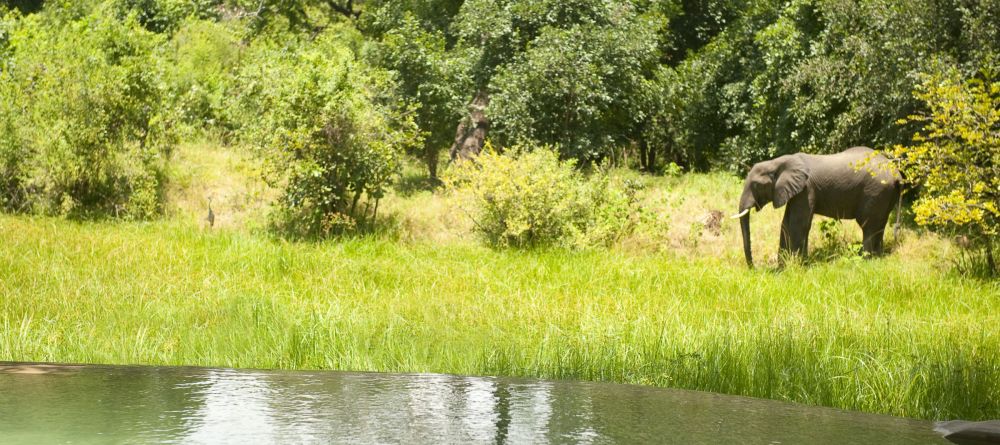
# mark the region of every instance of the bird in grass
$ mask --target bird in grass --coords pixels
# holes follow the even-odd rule
[[[211,205],[212,201],[212,197],[208,197],[208,213],[206,219],[210,227],[214,227],[215,218],[215,214],[212,209]]]

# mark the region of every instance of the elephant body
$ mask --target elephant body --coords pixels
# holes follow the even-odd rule
[[[739,206],[745,256],[748,264],[752,266],[752,258],[749,229],[749,209],[759,210],[769,202],[776,208],[787,205],[781,228],[780,249],[803,256],[807,253],[808,238],[813,216],[817,214],[837,219],[854,219],[861,226],[863,233],[863,251],[875,255],[882,254],[884,230],[890,214],[899,197],[900,183],[898,175],[885,157],[866,147],[852,147],[840,153],[829,155],[816,155],[801,153],[783,156],[755,164],[747,175]]]

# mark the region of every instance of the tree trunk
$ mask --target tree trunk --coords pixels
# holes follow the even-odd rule
[[[651,173],[655,171],[655,166],[656,150],[647,146],[646,151],[646,155],[647,157],[645,161],[646,165],[646,170]]]
[[[485,109],[489,102],[488,93],[484,90],[479,90],[469,105],[469,114],[458,126],[454,142],[450,150],[450,161],[474,159],[482,150],[490,123],[485,114]]]
[[[649,172],[647,156],[648,144],[646,140],[640,140],[638,145],[639,151],[639,155],[640,169]]]
[[[356,215],[355,211],[362,194],[362,190],[358,190],[357,192],[356,190],[354,197],[353,197],[349,213],[351,217],[355,217]]]
[[[429,178],[433,183],[437,183],[438,179],[437,172],[439,153],[438,147],[434,146],[425,147],[424,156],[424,160],[428,168]]]
[[[986,252],[987,265],[989,269],[989,274],[993,275],[997,275],[1000,271],[997,267],[993,252],[993,243],[988,241],[985,248]]]

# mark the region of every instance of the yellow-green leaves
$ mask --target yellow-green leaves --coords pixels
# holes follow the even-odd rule
[[[920,196],[913,206],[917,224],[965,235],[977,245],[989,249],[1000,231],[1000,215],[998,203],[1000,199],[1000,82],[990,70],[984,70],[980,76],[964,80],[955,68],[950,68],[926,75],[913,95],[926,104],[928,112],[903,119],[900,123],[923,122],[923,129],[913,136],[913,144],[908,146],[896,145],[887,151],[895,157],[908,181],[921,187]]]
[[[560,245],[570,247],[583,247],[607,243],[632,230],[636,204],[630,189],[615,183],[605,174],[597,173],[588,178],[576,169],[573,161],[560,161],[554,148],[544,146],[531,149],[516,147],[506,154],[496,153],[488,143],[486,149],[474,162],[465,162],[449,170],[445,182],[455,194],[459,204],[474,221],[476,230],[490,245],[504,247],[528,247],[540,245]]]

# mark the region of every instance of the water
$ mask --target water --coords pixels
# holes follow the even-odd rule
[[[394,374],[331,372],[286,372],[162,367],[42,366],[0,363],[0,444],[229,443],[323,443],[595,443],[762,444],[947,444],[928,422],[709,393],[614,384],[422,374]]]

